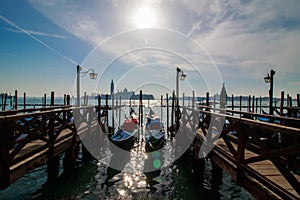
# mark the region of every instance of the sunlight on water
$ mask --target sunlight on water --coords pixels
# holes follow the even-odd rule
[[[211,165],[208,161],[206,165],[205,179],[203,183],[195,180],[191,171],[191,152],[187,151],[182,157],[175,161],[174,149],[169,140],[164,143],[164,150],[147,153],[145,147],[145,141],[141,139],[146,136],[141,133],[141,138],[134,143],[131,149],[128,157],[121,162],[115,154],[109,149],[101,149],[104,155],[100,160],[93,160],[86,163],[78,160],[78,166],[74,171],[72,176],[68,176],[63,173],[62,164],[60,170],[60,175],[55,184],[46,183],[47,179],[46,165],[40,167],[24,177],[5,190],[0,191],[0,199],[47,199],[51,198],[56,199],[189,199],[212,198],[228,199],[235,198],[252,199],[251,195],[235,184],[229,176],[224,173],[223,177],[223,181],[219,188],[211,189],[211,175],[210,171]],[[125,119],[125,115],[129,113],[129,108],[124,106],[120,112],[121,119],[115,118],[116,123]],[[117,170],[108,166],[114,162],[122,166],[122,170]],[[144,172],[145,168],[149,163],[156,170],[151,172]],[[154,112],[160,116],[161,107],[153,107]],[[162,122],[166,123],[166,115],[165,108],[163,108]],[[144,116],[149,112],[149,108],[145,107]],[[153,105],[160,105],[160,101],[154,101]]]

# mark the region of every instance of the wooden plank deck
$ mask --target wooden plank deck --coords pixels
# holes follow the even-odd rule
[[[300,199],[299,195],[293,188],[279,171],[270,160],[264,160],[262,161],[248,164],[247,166],[254,170],[263,176],[274,184],[274,187],[278,187],[289,192],[290,194],[288,198],[295,199]],[[223,168],[223,170],[233,177],[233,179],[237,180],[237,164],[230,160],[229,158],[233,156],[222,138],[220,138],[216,141],[214,149],[211,152],[211,158],[219,165]],[[250,174],[245,174],[246,179],[239,183],[242,186],[252,194],[255,198],[260,199],[268,198],[279,199],[283,199],[273,192],[272,189],[268,188],[261,182],[252,178]],[[203,132],[199,129],[196,136],[197,140],[202,144],[204,140],[204,136]],[[250,150],[246,149],[245,154],[245,159],[253,157],[258,156],[257,154]],[[237,146],[234,142],[232,144],[236,151],[237,150]],[[300,176],[294,174],[298,181],[300,181]]]
[[[48,158],[48,146],[46,142],[38,139],[26,144],[22,149],[15,157],[12,162],[10,168],[10,183],[14,183],[17,180],[31,171],[38,166],[42,165],[43,163],[47,162]],[[54,146],[54,156],[64,152],[64,151],[72,146],[73,133],[72,131],[68,129],[64,129],[58,137]]]

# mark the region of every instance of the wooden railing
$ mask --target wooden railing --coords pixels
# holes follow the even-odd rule
[[[0,112],[0,188],[5,188],[10,184],[42,163],[51,161],[54,157],[63,152],[79,140],[74,122],[74,120],[89,123],[89,120],[100,121],[102,108],[100,106],[80,107],[80,108],[65,106],[60,107],[52,107],[37,109],[30,109],[15,111]],[[48,177],[55,177],[57,172],[48,167]],[[74,112],[76,112],[76,119],[74,119]]]
[[[196,126],[192,116],[196,113],[201,114],[203,118],[199,126],[202,137],[195,136],[205,144],[212,145],[216,144],[210,153],[222,158],[227,161],[221,168],[227,169],[230,162],[234,171],[231,175],[235,177],[238,183],[245,186],[245,181],[250,177],[266,187],[281,198],[290,199],[299,198],[300,194],[300,187],[299,176],[293,172],[300,169],[300,136],[299,119],[284,117],[277,117],[265,115],[218,109],[218,113],[210,112],[210,107],[203,110],[193,110],[189,108],[182,109],[182,126]],[[254,165],[268,161],[269,167],[280,173],[280,179],[284,179],[285,185],[279,181],[266,176],[262,171],[257,169]],[[271,121],[278,120],[286,125],[258,121],[255,119],[257,116],[271,118]],[[233,112],[241,115],[243,117],[231,116]],[[285,189],[288,184],[291,190]],[[209,127],[214,124],[218,127]],[[293,125],[296,127],[291,127],[287,125]],[[214,133],[219,132],[219,134]]]

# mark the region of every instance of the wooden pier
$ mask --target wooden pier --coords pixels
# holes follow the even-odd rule
[[[198,111],[206,116],[203,122],[197,132],[194,142],[193,148],[195,152],[194,157],[196,163],[200,163],[194,167],[196,172],[203,168],[203,162],[199,156],[200,149],[204,145],[214,145],[213,149],[207,153],[209,158],[231,176],[240,185],[250,192],[257,199],[300,199],[300,177],[299,173],[300,165],[300,127],[300,119],[281,117],[277,117],[252,113],[248,113],[228,110],[215,109],[216,112],[209,111],[210,107],[203,107],[206,108]],[[215,120],[217,125],[221,117],[227,121],[219,134],[213,134],[219,127],[210,127],[209,121]],[[258,121],[255,117],[267,117],[273,120],[280,120],[281,123],[277,124]],[[191,114],[182,114],[186,122],[190,123],[191,120],[186,120],[192,115]],[[232,116],[232,112],[243,115],[241,117]],[[280,124],[294,124],[296,127],[285,126]],[[191,113],[196,111],[186,108]],[[295,174],[296,170],[298,170],[298,174]],[[192,126],[191,124],[184,125]]]
[[[180,124],[184,131],[191,131],[195,135],[193,144],[194,158],[193,168],[195,173],[202,173],[204,159],[201,155],[201,148],[206,145],[214,146],[205,156],[213,161],[213,168],[222,169],[230,175],[236,182],[247,190],[257,199],[300,199],[300,119],[296,118],[280,116],[273,116],[251,112],[245,112],[234,110],[218,109],[211,106],[209,102],[209,95],[207,95],[205,106],[197,106],[193,102],[191,107],[179,106],[174,94],[170,106],[171,117],[169,121],[169,99],[161,97],[161,106],[167,109],[167,127],[172,136],[176,136]],[[76,129],[73,116],[74,112],[82,109],[86,109],[80,116],[83,120],[87,120],[86,116],[95,115],[98,123],[103,116],[108,123],[108,100],[106,97],[106,105],[102,106],[99,98],[97,106],[76,108],[70,106],[68,100],[65,106],[54,106],[54,100],[50,102],[52,106],[35,109],[30,109],[0,112],[0,188],[4,189],[23,176],[42,164],[47,163],[48,180],[54,179],[58,176],[59,154],[64,153],[64,168],[69,171],[74,167],[78,154],[80,139],[81,127]],[[139,115],[143,117],[143,106],[139,104]],[[293,114],[299,112],[299,108],[290,108]],[[258,121],[259,118],[268,118],[269,122]],[[102,110],[107,115],[101,116]]]

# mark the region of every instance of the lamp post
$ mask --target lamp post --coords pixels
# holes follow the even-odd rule
[[[264,78],[265,83],[270,83],[269,96],[269,114],[272,115],[274,114],[273,105],[273,83],[275,72],[272,68],[269,74],[268,72],[268,75],[265,77]]]
[[[76,106],[80,107],[80,78],[81,76],[85,76],[88,72],[89,73],[90,79],[96,79],[97,77],[97,73],[94,72],[94,69],[91,68],[86,71],[82,71],[83,67],[79,65],[77,65],[77,99]]]
[[[183,72],[178,66],[176,70],[177,71],[176,76],[176,97],[177,101],[176,102],[177,106],[176,106],[177,108],[177,112],[175,112],[175,118],[176,128],[176,132],[179,128],[180,113],[179,104],[179,80],[184,81],[186,76]]]
[[[182,70],[178,67],[177,67],[176,82],[176,97],[179,98],[179,80],[181,80],[181,81],[185,80],[186,75],[184,74]]]

